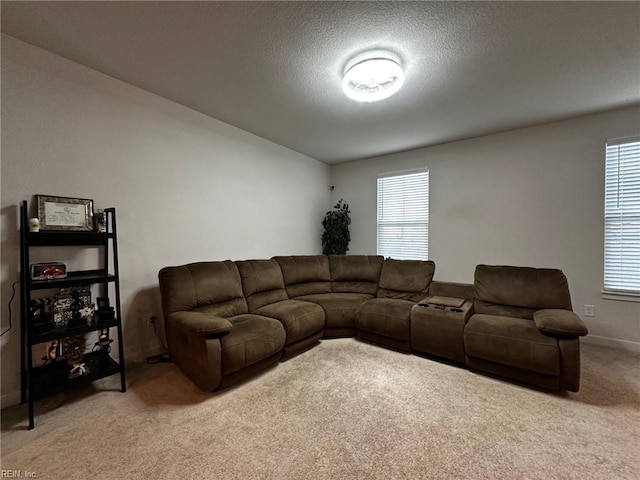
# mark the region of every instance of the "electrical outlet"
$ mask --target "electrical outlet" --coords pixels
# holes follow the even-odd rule
[[[584,315],[588,317],[594,317],[595,315],[595,306],[593,305],[584,305]]]
[[[157,320],[157,319],[156,315],[152,313],[153,314],[149,314],[148,318],[151,325],[155,325]]]

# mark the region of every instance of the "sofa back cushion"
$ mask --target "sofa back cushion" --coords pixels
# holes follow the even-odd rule
[[[434,275],[435,267],[435,263],[432,261],[385,259],[382,268],[379,287],[377,294],[377,298],[391,298],[402,299],[417,302],[425,298],[429,292],[429,287]]]
[[[376,295],[377,290],[384,258],[380,256],[354,255],[328,255],[332,284],[332,291],[335,293],[361,293],[365,294]]]
[[[279,265],[275,260],[259,260],[235,261],[240,274],[244,295],[248,304],[249,311],[252,312],[266,305],[289,299],[285,290],[284,279]]]
[[[241,281],[237,266],[229,260],[218,262],[202,262],[172,267],[166,267],[159,271],[159,282],[165,319],[172,313],[191,310],[207,312],[224,317],[228,317],[249,312],[243,294]]]
[[[324,255],[303,255],[299,256],[279,256],[273,257],[281,267],[287,293],[290,298],[306,295],[325,293],[331,293],[331,278],[328,257]]]
[[[572,310],[571,301],[567,279],[561,270],[540,268],[487,265],[478,265],[475,270],[474,283],[475,288],[474,311],[478,313],[532,319],[534,311],[542,309],[559,309]]]

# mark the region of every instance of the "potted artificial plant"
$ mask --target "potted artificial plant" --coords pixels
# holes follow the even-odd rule
[[[327,212],[322,223],[324,230],[322,237],[323,254],[334,254],[345,255],[349,248],[350,237],[349,226],[351,222],[349,206],[342,198],[335,206],[333,210]]]

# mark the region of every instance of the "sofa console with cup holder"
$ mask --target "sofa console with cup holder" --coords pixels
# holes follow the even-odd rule
[[[466,323],[473,311],[472,295],[464,297],[452,297],[434,296],[428,297],[418,304],[412,307],[411,318],[411,328],[412,346],[414,351],[432,355],[455,362],[465,364],[463,334]]]

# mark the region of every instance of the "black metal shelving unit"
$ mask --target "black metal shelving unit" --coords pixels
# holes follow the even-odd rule
[[[28,224],[28,204],[24,200],[20,206],[20,232],[21,255],[20,259],[21,321],[21,403],[28,403],[29,429],[34,429],[34,404],[35,400],[59,393],[78,385],[84,385],[108,376],[119,374],[121,382],[121,391],[126,392],[125,366],[123,346],[116,224],[116,215],[115,208],[104,209],[107,216],[107,232],[63,231],[30,232]],[[114,319],[90,324],[77,328],[57,327],[52,331],[44,333],[35,333],[29,314],[29,305],[35,291],[48,289],[85,286],[98,285],[105,297],[113,291],[115,298]],[[116,329],[118,342],[118,362],[102,351],[85,353],[83,359],[89,372],[74,378],[68,378],[69,369],[64,364],[33,366],[33,346],[78,335],[81,335],[105,329]],[[98,247],[102,249],[102,269],[67,272],[67,278],[32,280],[30,274],[30,249],[40,247]]]

